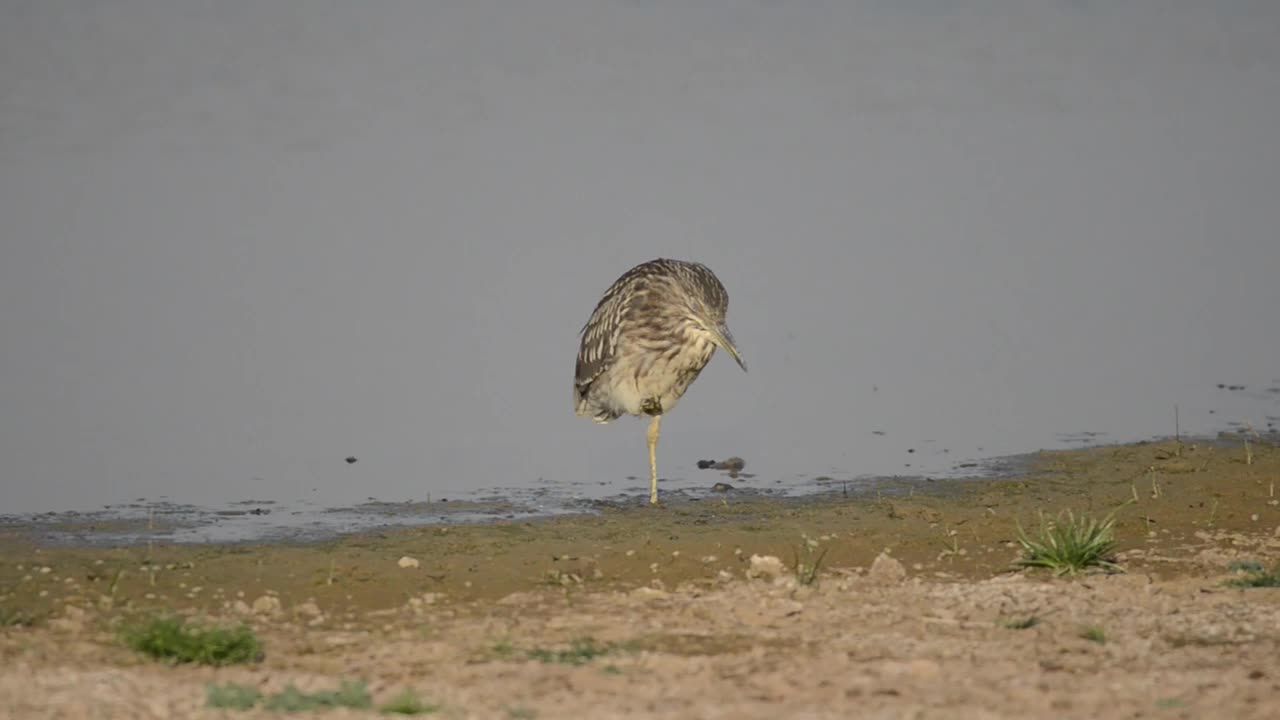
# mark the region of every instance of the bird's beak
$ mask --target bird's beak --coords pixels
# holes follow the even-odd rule
[[[726,325],[720,324],[721,325],[709,327],[708,330],[714,343],[730,354],[744,371],[747,371],[747,365],[738,350],[732,335]]]

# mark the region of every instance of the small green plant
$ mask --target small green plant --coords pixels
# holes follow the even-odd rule
[[[494,658],[503,660],[512,658],[515,655],[516,649],[509,638],[505,638],[496,642],[492,647],[489,654]]]
[[[1117,508],[1100,521],[1083,515],[1076,517],[1070,510],[1060,515],[1056,520],[1047,522],[1041,513],[1041,527],[1038,537],[1031,539],[1018,524],[1018,540],[1026,555],[1013,563],[1021,567],[1040,567],[1052,570],[1057,574],[1074,574],[1092,567],[1098,567],[1108,571],[1118,571],[1122,569],[1110,559],[1115,543],[1113,533]]]
[[[262,694],[258,688],[252,686],[233,683],[228,683],[221,685],[212,682],[207,686],[206,695],[206,705],[211,708],[220,709],[247,710],[252,709],[262,698]]]
[[[507,709],[508,717],[512,720],[533,720],[537,717],[537,713],[534,709],[523,706],[514,706]]]
[[[589,637],[572,640],[568,649],[552,650],[539,648],[528,651],[528,657],[546,663],[559,663],[577,666],[586,664],[597,658],[610,654],[616,650],[612,644],[602,644]]]
[[[30,613],[22,610],[0,607],[0,628],[11,627],[31,627],[35,625],[37,621],[36,617]]]
[[[406,689],[393,699],[379,708],[380,712],[384,714],[415,715],[430,714],[436,712],[440,709],[439,705],[423,701],[412,689]]]
[[[1244,574],[1227,582],[1231,586],[1245,588],[1273,588],[1280,587],[1280,564],[1268,571],[1259,561],[1241,561],[1232,564],[1231,569]]]
[[[939,560],[944,557],[951,559],[962,555],[958,539],[958,532],[953,529],[943,531],[941,542],[943,549],[939,556]]]
[[[797,583],[802,586],[810,586],[815,585],[819,577],[822,561],[830,548],[822,548],[820,552],[817,552],[820,545],[819,541],[802,534],[804,558],[800,555],[801,551],[793,548],[793,568]]]
[[[235,683],[217,684],[212,682],[207,686],[206,703],[208,708],[247,711],[259,706],[268,711],[290,713],[314,711],[334,708],[371,709],[374,703],[363,681],[343,681],[337,690],[326,690],[309,693],[300,690],[291,684],[267,697],[256,687]],[[407,689],[378,709],[382,714],[421,715],[437,712],[441,706],[423,701],[411,689]]]
[[[251,629],[243,625],[233,628],[187,626],[180,617],[164,617],[151,620],[124,630],[121,636],[125,644],[136,651],[156,659],[177,663],[193,663],[218,666],[259,661],[262,656],[261,644]]]
[[[1014,618],[1003,621],[1002,624],[1006,629],[1019,630],[1029,629],[1038,625],[1042,621],[1036,616],[1032,615],[1024,618]]]
[[[1088,625],[1081,628],[1079,635],[1082,638],[1100,644],[1105,644],[1106,638],[1104,629],[1098,625]]]
[[[360,681],[343,681],[337,690],[322,691],[307,693],[301,691],[291,684],[284,689],[268,698],[263,706],[265,710],[287,712],[302,712],[341,707],[355,709],[368,709],[372,707],[372,700],[364,683]]]

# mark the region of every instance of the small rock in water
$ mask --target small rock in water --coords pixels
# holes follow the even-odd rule
[[[736,478],[745,466],[745,461],[741,457],[733,456],[722,461],[708,460],[698,460],[696,466],[700,469],[715,469],[727,471],[731,478]]]
[[[740,457],[733,456],[717,464],[717,469],[726,470],[733,472],[741,471],[745,466],[745,460]]]
[[[357,462],[359,460],[354,456],[349,456],[345,458],[345,462],[348,464],[353,464]]]
[[[726,493],[735,489],[730,483],[718,482],[711,487],[712,492],[722,493]]]

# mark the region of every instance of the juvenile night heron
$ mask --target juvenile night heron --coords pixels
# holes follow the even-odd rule
[[[725,323],[728,301],[727,291],[711,270],[702,264],[668,259],[656,259],[636,266],[617,279],[604,294],[583,329],[576,364],[574,395],[576,415],[592,417],[595,422],[605,424],[625,414],[651,416],[647,434],[650,471],[650,503],[657,505],[656,449],[661,416],[673,408],[719,347],[730,353],[745,372],[746,366]]]

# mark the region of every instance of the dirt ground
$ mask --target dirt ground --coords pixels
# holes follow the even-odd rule
[[[233,681],[273,692],[291,684],[306,691],[334,688],[343,680],[363,680],[379,704],[407,688],[440,705],[435,716],[453,718],[1126,718],[1280,718],[1280,589],[1229,587],[1239,561],[1280,562],[1280,450],[1256,438],[1246,447],[1238,437],[1214,442],[1160,442],[1038,454],[1029,473],[1016,478],[896,483],[870,495],[784,500],[732,497],[542,521],[395,530],[310,544],[71,547],[42,544],[20,526],[0,532],[0,718],[267,717],[277,712],[207,708],[206,686]],[[118,639],[121,626],[160,611],[252,626],[264,643],[266,656],[256,664],[219,668],[167,665],[136,655]],[[1100,516],[1128,502],[1118,513],[1118,573],[1057,578],[1043,571],[1012,571],[1018,524],[1034,531],[1040,514],[1071,510]],[[815,582],[806,585],[795,566],[814,564],[822,556]],[[325,717],[372,717],[376,712],[337,709]]]

